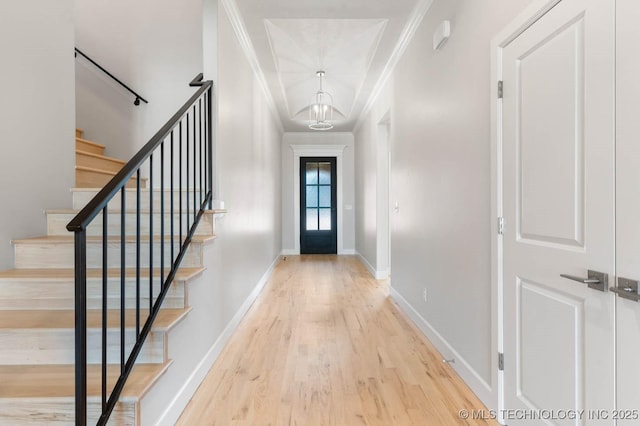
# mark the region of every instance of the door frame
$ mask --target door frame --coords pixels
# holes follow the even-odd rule
[[[504,297],[503,269],[504,265],[503,246],[503,239],[499,232],[499,220],[503,215],[503,178],[502,174],[503,162],[502,150],[503,146],[503,102],[498,96],[498,82],[503,79],[503,54],[504,48],[559,3],[562,0],[535,0],[491,40],[491,77],[490,88],[491,110],[491,230],[492,237],[491,242],[491,299],[492,303],[491,314],[492,329],[491,333],[492,360],[491,387],[491,397],[498,409],[498,420],[501,424],[505,424],[503,415],[505,407],[504,402],[504,372],[497,369],[499,354],[504,352]]]
[[[300,173],[299,178],[300,184],[300,235],[300,254],[305,246],[305,254],[337,254],[337,173],[336,169],[337,165],[337,161],[336,157],[305,157],[300,157]],[[310,185],[307,180],[308,164],[316,164],[318,173],[320,163],[330,164],[330,184],[328,185],[330,190],[330,229],[321,229],[320,224],[320,211],[321,207],[320,198],[320,187],[321,183],[319,174],[316,174],[317,181],[314,185],[318,191],[316,197],[316,207],[317,214],[316,221],[317,229],[311,230],[306,229],[308,221],[307,212],[309,208],[306,188]],[[315,250],[308,246],[315,245],[309,240],[326,239],[327,234],[331,234],[331,242],[330,251],[318,248],[317,245]]]
[[[299,145],[293,144],[289,146],[293,151],[293,170],[294,182],[293,189],[294,211],[293,231],[294,239],[294,254],[300,254],[300,157],[336,157],[336,170],[337,180],[336,184],[337,202],[337,255],[344,254],[343,239],[343,152],[347,145]]]
[[[376,168],[377,172],[376,185],[376,247],[377,245],[375,279],[385,279],[390,276],[391,268],[391,186],[390,178],[391,174],[391,126],[390,111],[387,111],[377,125],[376,152]]]

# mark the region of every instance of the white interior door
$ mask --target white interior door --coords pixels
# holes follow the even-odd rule
[[[615,361],[614,294],[559,276],[564,273],[587,279],[588,270],[600,271],[612,277],[615,273],[614,246],[614,92],[614,0],[563,0],[526,29],[504,48],[502,67],[504,86],[503,113],[503,210],[505,219],[503,279],[504,321],[504,365],[505,420],[508,426],[542,424],[573,425],[614,424],[612,419],[597,419],[596,410],[611,412],[615,406]]]
[[[616,10],[617,18],[616,41],[617,45],[616,64],[617,82],[616,153],[616,194],[616,256],[618,276],[636,281],[640,279],[640,79],[640,55],[638,55],[638,45],[640,41],[640,3],[636,0],[618,0]],[[617,298],[617,385],[619,426],[640,425],[640,302],[623,298]],[[637,299],[638,295],[637,290],[632,294]]]

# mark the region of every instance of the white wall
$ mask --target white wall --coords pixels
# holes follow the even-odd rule
[[[393,124],[390,119],[393,91],[393,81],[389,80],[385,86],[366,118],[359,125],[354,135],[356,156],[355,160],[356,214],[356,250],[363,261],[373,275],[378,278],[387,278],[389,270],[388,255],[389,246],[388,237],[389,203],[386,199],[388,188],[387,152],[392,141],[390,134],[387,140],[387,147],[381,147],[385,142],[383,133],[387,128],[393,128]]]
[[[179,324],[169,341],[169,356],[175,361],[146,400],[142,409],[144,424],[156,424],[157,419],[150,417],[154,413],[159,416],[169,407],[172,413],[163,418],[162,424],[171,424],[187,402],[229,336],[227,327],[240,319],[234,316],[251,302],[257,286],[264,283],[263,278],[281,252],[281,162],[280,147],[282,133],[269,108],[259,84],[235,36],[226,11],[221,6],[218,12],[218,68],[217,94],[218,98],[217,157],[219,195],[228,211],[223,218],[216,221],[216,239],[205,251],[204,261],[207,269],[201,279],[189,285],[189,301],[194,310]],[[192,373],[194,378],[193,382],[187,382]],[[172,404],[174,397],[179,398]]]
[[[281,148],[282,156],[282,246],[285,253],[295,253],[294,180],[300,178],[294,175],[294,152],[290,145],[346,145],[343,154],[343,182],[338,182],[338,185],[342,185],[343,197],[343,217],[342,230],[338,229],[338,232],[342,232],[344,254],[353,254],[355,249],[355,222],[354,205],[355,199],[354,150],[354,139],[352,133],[330,132],[288,132],[283,135]]]
[[[194,76],[203,71],[202,41],[202,0],[186,0],[177,5],[175,1],[167,0],[75,0],[76,28],[76,46],[148,100],[149,104],[133,105],[134,96],[127,92],[81,57],[76,58],[76,84],[77,126],[85,130],[85,137],[107,146],[107,155],[128,160],[154,134],[188,98],[194,91],[188,84]]]
[[[466,0],[435,0],[395,70],[393,76],[393,101],[380,100],[359,129],[356,139],[359,191],[358,211],[374,206],[375,182],[370,176],[376,168],[374,128],[387,105],[391,105],[392,186],[391,203],[399,201],[399,213],[392,213],[391,262],[391,284],[403,307],[430,335],[444,355],[457,358],[454,366],[487,404],[495,407],[494,359],[497,348],[492,345],[490,227],[494,218],[490,216],[490,104],[494,95],[490,90],[490,41],[495,34],[529,4],[530,0],[493,0],[481,2]],[[364,222],[358,229],[358,251],[369,259],[374,259],[373,221],[365,215]],[[451,20],[452,36],[443,49],[436,52],[432,50],[432,37],[437,25],[444,19]],[[427,302],[423,300],[423,288],[427,288]]]
[[[0,50],[4,58],[0,67],[0,145],[2,149],[0,156],[0,196],[2,200],[0,212],[0,269],[13,267],[13,248],[10,243],[11,239],[42,235],[46,232],[44,210],[50,208],[62,208],[70,206],[69,188],[74,184],[74,117],[73,10],[73,0],[25,0],[17,2],[0,2]]]

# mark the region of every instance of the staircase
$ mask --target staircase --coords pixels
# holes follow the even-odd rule
[[[125,161],[105,156],[105,146],[83,138],[83,131],[80,129],[76,129],[76,145],[75,188],[101,188],[125,165]],[[128,185],[128,187],[136,187],[136,181],[133,177]]]
[[[72,209],[46,211],[47,236],[12,241],[15,248],[15,269],[0,271],[0,425],[31,425],[74,424],[74,260],[73,237],[64,227],[76,214],[125,163],[104,155],[105,147],[82,138],[82,130],[76,130],[76,188],[72,189],[73,199]],[[110,425],[139,425],[144,417],[141,402],[152,387],[171,365],[168,349],[173,328],[189,314],[188,292],[189,284],[200,276],[204,270],[202,250],[204,245],[214,241],[214,211],[207,211],[201,221],[196,234],[142,351],[110,419]],[[101,351],[102,286],[103,272],[99,267],[102,254],[102,229],[88,227],[88,272],[87,277],[88,305],[88,424],[95,424],[101,408]],[[108,281],[107,376],[114,382],[120,373],[120,311],[120,288],[122,272],[118,261],[107,272]],[[125,272],[125,349],[127,354],[135,338],[136,273],[127,265]],[[117,260],[116,250],[121,247],[119,197],[109,204],[108,250],[110,259]],[[141,307],[149,307],[149,270],[143,268],[140,279]],[[148,244],[150,215],[148,202],[142,208],[143,238]],[[125,211],[126,226],[135,226],[135,211]],[[135,241],[127,237],[124,243],[127,254],[136,251]],[[159,208],[153,208],[153,222],[160,221]],[[176,193],[175,202],[189,195]],[[153,242],[154,248],[167,243],[158,240]],[[127,191],[126,197],[136,197],[133,189]],[[145,321],[148,311],[141,311],[141,322]],[[126,206],[135,206],[135,202],[126,202]],[[160,196],[151,198],[159,204]],[[137,186],[133,178],[129,185]],[[160,290],[154,287],[154,297]]]

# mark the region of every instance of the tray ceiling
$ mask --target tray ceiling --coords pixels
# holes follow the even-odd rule
[[[228,12],[235,13],[236,31],[245,32],[239,36],[248,42],[262,81],[271,97],[285,131],[307,131],[308,107],[319,86],[319,81],[316,72],[322,70],[326,72],[323,88],[333,96],[335,131],[352,131],[365,107],[385,76],[390,64],[407,41],[430,4],[432,0],[325,0],[321,2],[314,0],[222,0]]]

